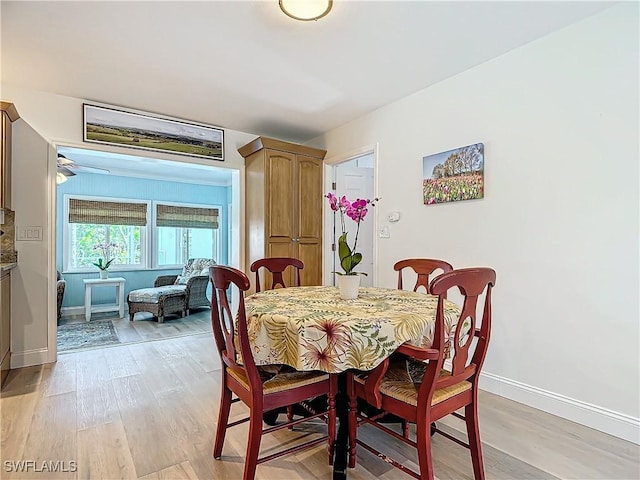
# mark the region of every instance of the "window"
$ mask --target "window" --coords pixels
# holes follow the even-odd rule
[[[96,268],[92,264],[102,257],[106,260],[114,258],[111,269],[130,267],[146,267],[146,250],[145,246],[148,204],[147,202],[79,197],[66,197],[68,214],[65,216],[67,221],[65,248],[65,270],[75,271],[92,270]]]
[[[184,265],[189,258],[211,258],[219,263],[220,252],[219,237],[219,215],[220,209],[212,206],[180,204],[157,203],[155,216],[156,234],[156,248],[155,263],[158,267]]]

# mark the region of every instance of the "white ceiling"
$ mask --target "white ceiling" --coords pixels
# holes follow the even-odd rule
[[[612,2],[505,2],[357,1],[335,0],[331,14],[316,22],[298,22],[280,13],[277,0],[259,1],[159,2],[61,2],[1,1],[1,50],[2,82],[93,101],[155,113],[246,132],[303,142],[389,103],[420,90],[606,8]]]
[[[34,89],[293,141],[306,141],[386,104],[420,90],[612,5],[608,2],[499,2],[353,1],[335,0],[331,14],[317,22],[297,22],[280,13],[276,1],[150,2],[15,2],[1,1],[1,54],[2,82]],[[112,175],[152,178],[167,178],[187,182],[230,185],[230,171],[206,166],[63,148],[59,151],[82,166],[108,167]]]
[[[186,183],[225,186],[232,186],[233,170],[205,164],[198,164],[157,159],[146,157],[119,154],[68,147],[59,147],[57,152],[81,167],[90,167],[106,169],[105,174],[120,176],[161,180]],[[79,175],[88,174],[85,170],[72,168],[73,172]],[[98,174],[98,172],[88,172]]]

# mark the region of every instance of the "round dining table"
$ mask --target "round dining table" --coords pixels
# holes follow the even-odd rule
[[[352,300],[341,300],[337,287],[325,286],[308,286],[276,289],[250,295],[245,300],[249,337],[256,365],[286,364],[300,371],[320,370],[329,373],[339,373],[349,369],[372,370],[405,342],[428,349],[433,339],[438,298],[424,293],[382,288],[360,288],[358,297]],[[454,332],[460,309],[456,304],[447,301],[444,306],[445,320],[445,340],[447,344]]]
[[[349,369],[372,370],[386,359],[401,345],[406,342],[429,349],[433,338],[438,298],[427,294],[386,288],[360,288],[358,297],[351,300],[341,300],[337,287],[325,286],[306,286],[275,289],[249,295],[245,299],[246,316],[250,343],[256,365],[287,365],[299,371],[319,370],[332,374],[339,374]],[[336,442],[333,480],[346,478],[347,448],[347,398],[343,387],[337,397],[337,406],[340,423]],[[446,345],[454,334],[460,310],[454,302],[444,301]]]

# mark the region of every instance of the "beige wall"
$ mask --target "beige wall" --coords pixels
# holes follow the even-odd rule
[[[639,100],[638,3],[617,6],[387,106],[328,133],[313,142],[332,157],[370,145],[379,145],[378,193],[383,199],[374,210],[380,227],[389,225],[390,239],[378,238],[378,284],[395,287],[394,261],[410,257],[444,258],[457,267],[487,265],[496,268],[493,333],[481,387],[637,442],[640,430],[639,293]],[[422,199],[422,157],[477,142],[485,143],[485,199],[424,207]],[[392,211],[402,212],[399,223],[388,223],[385,216]]]

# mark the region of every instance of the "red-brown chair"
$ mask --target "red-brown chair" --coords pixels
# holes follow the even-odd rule
[[[403,290],[403,274],[402,270],[406,268],[411,268],[417,275],[417,280],[413,289],[414,293],[421,286],[425,288],[428,292],[430,277],[436,270],[440,269],[444,274],[453,270],[452,265],[445,261],[434,259],[405,259],[397,262],[394,266],[394,270],[398,271],[398,289]]]
[[[231,267],[215,265],[209,269],[213,285],[212,306],[212,324],[215,341],[222,362],[221,397],[213,456],[220,460],[227,428],[249,420],[249,434],[244,469],[243,480],[253,480],[257,464],[325,442],[328,443],[329,463],[332,463],[336,427],[335,394],[337,390],[336,376],[320,372],[294,372],[282,373],[263,381],[256,367],[249,342],[245,309],[244,292],[250,288],[250,282],[244,273]],[[261,436],[305,421],[324,416],[328,419],[328,435],[281,451],[262,458],[258,458]],[[262,430],[263,412],[294,404],[321,395],[328,395],[328,410],[291,422],[287,422]],[[251,411],[248,418],[228,423],[231,404],[237,401],[243,401]],[[233,314],[227,294],[231,286],[238,310]],[[232,401],[232,393],[238,397]],[[243,362],[238,361],[238,353]],[[239,344],[239,352],[235,351]]]
[[[434,479],[434,473],[431,449],[431,423],[447,415],[452,414],[465,420],[469,444],[435,427],[435,431],[471,450],[474,479],[481,480],[485,478],[478,420],[478,381],[490,338],[491,320],[491,292],[496,276],[495,271],[489,268],[466,268],[445,273],[435,278],[430,284],[429,293],[439,296],[433,345],[430,349],[419,348],[404,343],[395,353],[428,364],[418,363],[425,368],[421,383],[413,383],[407,369],[407,362],[386,361],[370,373],[348,373],[347,386],[349,396],[350,466],[354,468],[356,461],[356,445],[360,445],[406,473],[419,479]],[[363,424],[370,424],[417,449],[420,472],[415,472],[357,439],[357,427]],[[453,287],[458,287],[464,300],[455,332],[450,371],[443,368],[446,348],[444,336],[444,294]],[[389,413],[416,424],[416,440],[412,441],[376,421]],[[371,417],[357,416],[357,399],[361,399],[382,412]],[[455,412],[464,407],[464,416]]]
[[[250,265],[250,270],[255,273],[256,279],[256,293],[261,291],[259,268],[265,268],[270,272],[272,277],[272,284],[270,289],[276,288],[277,286],[286,287],[286,285],[283,276],[283,272],[289,267],[293,267],[293,286],[300,286],[300,270],[304,269],[304,265],[302,261],[294,258],[286,257],[271,257],[257,260]]]

